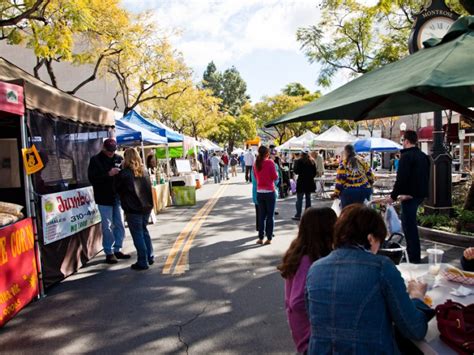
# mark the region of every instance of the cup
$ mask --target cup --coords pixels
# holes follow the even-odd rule
[[[442,259],[444,254],[444,251],[440,249],[429,249],[427,250],[429,265],[429,272],[430,274],[435,276],[439,273],[441,266]]]

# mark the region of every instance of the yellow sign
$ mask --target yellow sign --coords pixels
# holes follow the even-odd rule
[[[23,160],[26,173],[29,175],[33,174],[41,170],[44,166],[44,165],[41,159],[35,146],[33,144],[31,148],[23,148],[22,151]]]

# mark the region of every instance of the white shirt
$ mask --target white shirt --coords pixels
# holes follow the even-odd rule
[[[213,170],[219,170],[220,168],[220,164],[219,164],[221,160],[218,156],[213,156],[211,159],[211,166]]]
[[[251,152],[247,152],[244,156],[244,161],[246,166],[253,166],[255,161],[255,157],[253,153]]]

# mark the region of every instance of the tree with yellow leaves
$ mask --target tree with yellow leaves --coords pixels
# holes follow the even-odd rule
[[[196,87],[190,82],[182,85],[188,88],[183,92],[173,96],[166,100],[153,101],[142,105],[142,110],[150,117],[155,117],[177,131],[195,138],[207,138],[210,133],[215,129],[216,125],[222,115],[219,111],[221,100],[213,96],[210,90],[202,89]]]

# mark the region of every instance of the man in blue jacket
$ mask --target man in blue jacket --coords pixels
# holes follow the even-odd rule
[[[429,193],[430,163],[429,157],[420,150],[417,146],[418,139],[416,131],[405,131],[403,142],[404,149],[401,152],[395,185],[390,197],[389,202],[401,200],[401,214],[402,225],[406,240],[408,256],[411,263],[419,263],[421,258],[420,242],[418,233],[417,218],[417,212],[424,199],[428,197]]]

